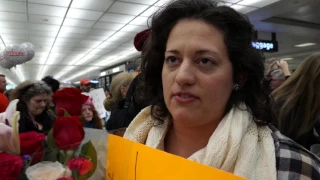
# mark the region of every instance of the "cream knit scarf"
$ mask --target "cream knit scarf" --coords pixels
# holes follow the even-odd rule
[[[187,159],[229,172],[242,177],[252,180],[260,180],[265,179],[272,180],[276,180],[276,169],[275,148],[273,139],[271,135],[271,130],[266,126],[258,127],[252,119],[252,116],[246,111],[241,110],[237,108],[233,108],[222,120],[210,138],[206,147],[196,152]],[[139,113],[137,117],[132,122],[125,133],[124,138],[141,143],[154,148],[159,148],[163,142],[166,135],[169,123],[167,122],[160,125],[156,125],[157,122],[150,116],[151,108],[147,107]]]

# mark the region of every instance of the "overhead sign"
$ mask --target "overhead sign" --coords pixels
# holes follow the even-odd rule
[[[260,50],[264,51],[265,52],[278,52],[278,43],[277,41],[263,40],[258,40],[253,42],[252,41],[252,46],[257,49]]]
[[[109,134],[108,138],[107,157],[107,165],[106,172],[107,180],[193,180],[197,179],[206,180],[245,180],[245,178],[239,177],[227,172],[204,165],[158,150],[146,146],[114,135]]]

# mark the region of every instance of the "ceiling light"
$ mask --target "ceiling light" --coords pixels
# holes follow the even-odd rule
[[[87,70],[80,72],[72,76],[65,80],[65,81],[69,81],[83,75],[90,72],[94,70],[96,70],[101,67],[89,67]]]
[[[21,83],[22,82],[25,80],[25,79],[20,70],[21,70],[21,67],[19,66],[17,66],[16,70],[15,68],[15,73],[16,73]]]
[[[106,74],[106,72],[102,72],[101,71],[100,76],[105,76]]]
[[[115,73],[120,71],[120,68],[118,67],[114,68],[113,67],[112,72]]]
[[[316,45],[316,43],[305,43],[301,44],[293,45],[296,47],[304,47]]]
[[[61,71],[59,72],[61,73],[59,73],[53,77],[56,79],[60,79],[60,77],[67,73],[68,73],[77,66],[70,66],[66,68]]]
[[[39,72],[37,79],[40,80],[44,77],[43,76],[47,71],[49,67],[50,66],[43,65],[41,70]]]
[[[292,58],[281,58],[281,60],[285,60],[286,61],[294,59]]]
[[[16,85],[15,82],[14,84],[12,80],[7,77],[6,78],[7,83],[15,86]]]
[[[238,3],[238,4],[250,6],[251,5],[259,2],[263,0],[244,0]]]

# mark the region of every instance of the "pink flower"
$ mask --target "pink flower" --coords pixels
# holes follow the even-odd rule
[[[93,166],[92,162],[91,162],[85,158],[75,158],[71,160],[67,163],[67,164],[69,168],[71,171],[75,170],[79,171],[79,174],[82,175],[83,175],[89,172],[93,167]]]

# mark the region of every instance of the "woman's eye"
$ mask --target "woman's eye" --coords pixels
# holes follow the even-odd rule
[[[208,58],[203,58],[199,60],[201,61],[197,62],[201,65],[213,65],[216,63],[214,61]]]
[[[166,59],[166,60],[168,64],[178,64],[179,63],[177,59],[178,58],[176,58],[172,56],[171,56]]]

